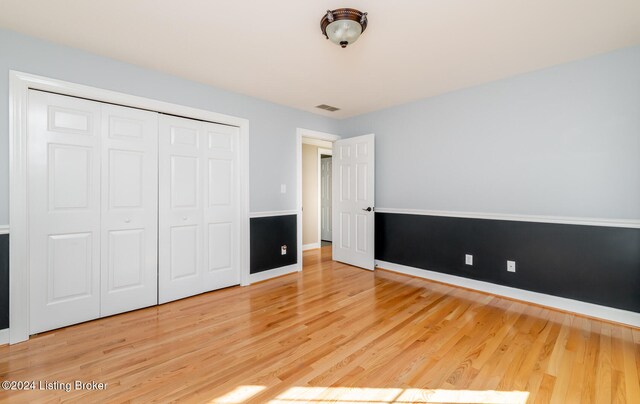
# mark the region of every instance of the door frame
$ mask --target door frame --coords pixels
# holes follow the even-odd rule
[[[29,339],[30,314],[28,245],[29,237],[28,231],[27,184],[27,142],[28,93],[30,89],[47,91],[55,93],[125,106],[240,127],[238,162],[239,167],[238,180],[238,199],[239,203],[238,220],[239,226],[237,251],[240,265],[241,285],[249,285],[249,125],[249,121],[246,119],[157,100],[59,80],[12,70],[9,73],[9,145],[10,167],[10,265],[9,341],[11,345]]]
[[[303,254],[302,221],[302,138],[307,138],[334,142],[337,140],[341,139],[341,136],[302,128],[297,128],[296,133],[296,189],[297,187],[296,196],[297,233],[297,270],[301,272],[303,267],[302,258]]]
[[[318,188],[317,192],[318,206],[318,243],[319,247],[322,247],[322,236],[321,238],[322,231],[321,227],[322,219],[322,214],[321,205],[322,195],[321,162],[321,155],[328,155],[333,156],[333,150],[324,148],[318,147],[317,151],[318,165]],[[333,192],[332,195],[333,198]]]

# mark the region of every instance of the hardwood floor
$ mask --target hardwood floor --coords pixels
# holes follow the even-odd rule
[[[374,273],[330,261],[330,248],[305,252],[303,274],[294,274],[243,288],[237,287],[41,334],[22,344],[0,347],[0,376],[1,380],[67,382],[76,380],[108,383],[105,391],[0,391],[1,401],[30,402],[76,401],[80,402],[173,401],[236,403],[247,402],[299,403],[303,402],[376,403],[444,402],[589,402],[598,403],[617,402],[640,403],[640,330],[598,321],[381,270]]]

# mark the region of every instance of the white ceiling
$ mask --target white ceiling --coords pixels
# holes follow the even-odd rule
[[[324,115],[340,118],[351,116],[573,60],[640,43],[640,0],[365,0],[321,1],[285,0],[256,1],[242,0],[220,1],[192,0],[0,0],[0,26],[138,65],[162,71],[218,87]],[[369,27],[357,43],[343,50],[321,36],[319,22],[326,9],[352,7],[369,12]],[[313,108],[323,103],[339,107],[341,111],[331,113]]]

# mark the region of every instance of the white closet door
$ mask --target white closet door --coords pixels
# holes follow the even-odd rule
[[[36,333],[97,318],[100,314],[100,137],[101,124],[100,103],[36,91],[29,91],[28,135],[29,251],[30,290],[30,333]]]
[[[157,171],[158,141],[158,114],[142,110],[102,104],[102,168],[101,283],[101,316],[106,316],[157,304],[157,265],[158,175]]]
[[[237,260],[239,256],[238,229],[239,217],[238,219],[237,158],[239,128],[211,123],[202,123],[205,137],[203,151],[206,159],[205,184],[205,210],[205,229],[204,234],[205,258],[205,269],[203,273],[203,281],[204,291],[208,291],[239,284],[240,280],[239,268]]]
[[[203,243],[204,215],[202,191],[205,183],[203,154],[202,150],[205,146],[202,122],[164,115],[160,115],[159,144],[159,259],[159,304],[204,292],[203,291],[204,253]]]
[[[212,290],[239,284],[240,280],[239,270],[238,213],[237,162],[239,132],[238,128],[176,117],[160,115],[160,162],[159,193],[160,197],[159,242],[159,302],[163,303]]]

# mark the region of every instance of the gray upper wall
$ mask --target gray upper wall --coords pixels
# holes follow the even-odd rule
[[[296,128],[300,127],[332,133],[336,131],[337,121],[317,115],[219,89],[199,83],[103,57],[80,50],[55,44],[6,30],[0,31],[0,225],[9,223],[9,138],[8,107],[9,69],[164,101],[226,114],[248,119],[250,124],[250,210],[255,211],[288,210],[296,208],[296,163],[295,144]],[[287,194],[280,194],[280,184],[287,184]]]
[[[607,54],[339,121],[222,90],[166,74],[0,29],[0,192],[0,225],[8,223],[9,177],[8,140],[8,70],[16,70],[237,116],[250,120],[250,185],[252,211],[295,209],[295,128],[301,127],[349,136],[367,133],[376,133],[376,203],[378,207],[605,218],[640,219],[640,47],[632,47]],[[287,184],[287,194],[280,194],[281,183]]]
[[[602,55],[486,84],[347,119],[340,122],[340,132],[347,137],[367,133],[376,134],[376,203],[377,207],[617,219],[640,220],[640,47],[632,47]]]

